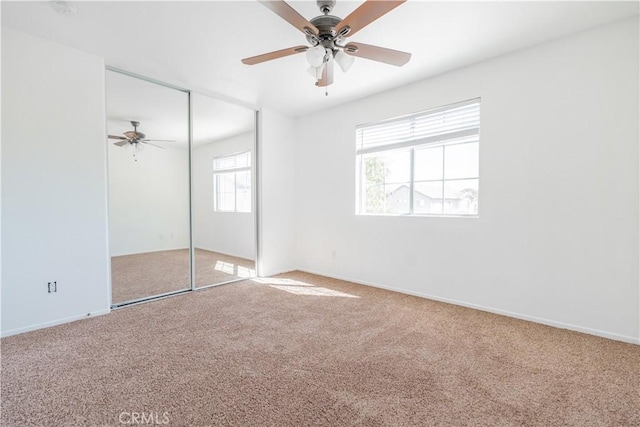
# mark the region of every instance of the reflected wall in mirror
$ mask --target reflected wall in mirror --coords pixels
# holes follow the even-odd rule
[[[192,97],[193,127],[192,177],[194,265],[195,286],[200,287],[218,284],[247,277],[255,276],[255,187],[254,183],[255,145],[254,111],[237,105],[194,93]]]
[[[190,276],[189,140],[188,93],[116,72],[106,71],[107,108],[110,252],[112,269],[112,304],[116,305],[190,288]]]

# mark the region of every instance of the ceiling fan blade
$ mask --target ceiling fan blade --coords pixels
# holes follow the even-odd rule
[[[344,51],[348,54],[354,56],[381,62],[397,66],[403,66],[411,59],[411,53],[404,52],[361,43],[348,43],[345,47]]]
[[[149,142],[147,141],[149,140],[141,140],[139,141],[145,144],[153,146],[158,148],[165,149],[165,147]]]
[[[144,142],[176,142],[176,140],[168,140],[146,139],[142,139],[139,141]]]
[[[311,23],[284,1],[280,0],[272,0],[268,1],[262,0],[258,0],[258,1],[302,32],[306,34],[317,36],[319,34],[319,30]]]
[[[407,0],[396,0],[392,1],[386,0],[368,0],[360,6],[340,22],[336,27],[337,34],[346,27],[350,27],[350,31],[346,33],[347,36],[351,36],[361,29],[405,2]]]
[[[289,48],[271,52],[243,59],[242,60],[243,63],[249,65],[253,65],[267,61],[299,53],[305,52],[309,47],[302,45]]]
[[[320,80],[317,82],[317,86],[322,87],[330,86],[333,82],[334,70],[334,61],[331,57],[323,68],[322,76]]]
[[[126,139],[131,139],[136,137],[137,136],[135,131],[127,131],[122,133],[128,138]]]
[[[120,136],[108,135],[108,139],[115,139],[122,140],[126,140],[128,139],[122,136]]]
[[[114,143],[114,145],[122,147],[123,146],[127,145],[129,142],[129,141],[125,139],[126,140],[122,140]]]

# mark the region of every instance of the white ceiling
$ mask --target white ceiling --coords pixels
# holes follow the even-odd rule
[[[358,58],[350,71],[343,75],[338,69],[327,98],[306,72],[307,65],[304,55],[296,55],[253,66],[242,65],[241,58],[306,43],[303,34],[263,6],[254,1],[164,2],[73,2],[78,12],[74,15],[61,15],[55,12],[48,2],[1,2],[3,25],[105,57],[107,64],[191,89],[222,96],[296,116],[331,107],[345,102],[573,33],[629,17],[638,15],[638,2],[600,1],[570,2],[439,2],[410,0],[357,33],[351,40],[411,52],[414,56],[406,66],[399,68]],[[308,20],[319,13],[314,1],[291,1],[291,5]],[[344,18],[362,2],[338,1],[333,14]]]

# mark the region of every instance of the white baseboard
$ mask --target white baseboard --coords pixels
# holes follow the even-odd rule
[[[342,276],[329,274],[308,269],[297,269],[300,271],[364,285],[396,292],[451,304],[475,309],[518,319],[546,325],[562,329],[565,329],[588,334],[623,342],[640,345],[640,337],[636,337],[628,336],[557,321],[542,318],[475,304],[453,299],[445,298],[433,295],[401,289]]]
[[[181,250],[187,250],[190,248],[188,247],[181,246],[179,247],[167,248],[150,250],[138,252],[131,253],[111,254],[110,257],[115,257],[126,256],[153,253],[170,251]]]
[[[0,335],[2,337],[7,337],[13,335],[19,334],[36,330],[50,327],[79,320],[85,319],[89,317],[94,317],[110,313],[111,311],[110,309],[101,310],[92,312],[87,314],[78,315],[43,323],[38,324],[20,328],[13,329],[8,331],[3,331]]]

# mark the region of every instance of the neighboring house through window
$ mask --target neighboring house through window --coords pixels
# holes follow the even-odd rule
[[[357,188],[357,214],[369,214],[471,216],[478,215],[480,99],[475,99],[406,116],[360,126],[356,130]]]
[[[249,151],[227,156],[213,158],[214,201],[214,210],[221,212],[251,212],[251,152]]]

